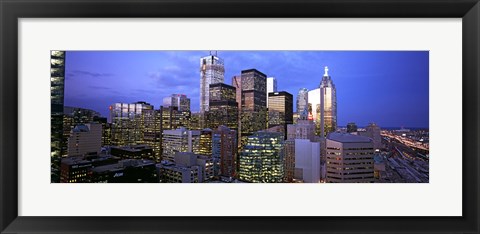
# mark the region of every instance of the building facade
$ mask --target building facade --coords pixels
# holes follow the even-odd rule
[[[280,92],[273,92],[268,94],[268,127],[270,128],[276,126],[283,126],[286,133],[288,124],[293,124],[293,95],[287,92],[282,91]]]
[[[299,116],[299,118],[302,118],[307,119],[308,117],[308,89],[304,88],[301,88],[298,93],[296,103],[296,112]]]
[[[110,106],[110,112],[112,124],[112,145],[121,146],[140,144],[143,144],[144,140],[144,132],[145,126],[144,115],[146,110],[153,110],[153,106],[148,103],[144,102],[138,102],[134,103],[116,103]]]
[[[200,131],[196,130],[189,130],[183,127],[178,129],[172,130],[164,130],[162,140],[162,160],[166,160],[169,161],[174,162],[175,158],[175,154],[178,152],[194,152],[198,151]]]
[[[248,70],[243,70],[241,73],[242,102],[241,115],[241,130],[242,136],[247,136],[257,131],[263,130],[267,128],[267,124],[266,85],[266,75],[255,69],[250,69]]]
[[[313,121],[313,120],[302,119],[298,119],[297,124],[289,124],[287,127],[287,139],[308,139],[312,141],[316,140],[315,139],[315,125]]]
[[[308,119],[312,119],[315,123],[317,128],[316,132],[320,132],[320,88],[319,88],[308,91],[308,92],[307,98],[308,96],[308,104],[307,108],[308,112]]]
[[[265,132],[260,131],[248,136],[247,143],[239,155],[239,179],[247,182],[260,183],[278,183],[283,181],[284,175],[284,156],[283,135],[279,133]]]
[[[66,51],[51,51],[50,66],[50,73],[51,105],[51,150],[50,154],[51,160],[51,182],[56,183],[60,182],[60,170],[61,158],[63,154],[62,147],[64,144],[63,116],[64,100],[64,91],[65,71]]]
[[[175,162],[164,161],[157,165],[157,170],[159,177],[159,181],[162,183],[199,183],[207,181],[213,178],[213,160],[209,157],[207,157],[189,152],[177,152],[174,157],[175,157]]]
[[[212,145],[212,157],[214,161],[214,174],[227,177],[235,177],[237,170],[237,132],[225,126],[220,126],[213,132]]]
[[[237,130],[238,128],[238,104],[236,100],[236,88],[232,86],[220,83],[210,85],[210,101],[209,106],[210,110],[208,112],[206,125],[208,128],[215,129],[222,125],[226,126],[229,128]]]
[[[295,139],[295,175],[294,177],[296,181],[301,181],[305,183],[319,183],[321,178],[320,169],[320,142],[313,142],[308,139]]]
[[[102,138],[102,125],[98,123],[92,123],[88,124],[79,124],[72,129],[70,135],[68,139],[68,151],[67,155],[70,157],[75,156],[83,156],[89,154],[98,154],[101,152]]]
[[[206,156],[211,157],[212,155],[212,139],[213,133],[212,129],[206,128],[207,129],[200,130],[199,140],[198,149],[195,153]]]
[[[373,141],[375,150],[384,148],[382,144],[381,129],[378,125],[374,123],[370,123],[365,129],[366,130],[365,132],[366,136],[370,137]]]
[[[333,132],[329,134],[326,140],[326,183],[374,183],[374,147],[373,140],[367,137],[344,133]]]
[[[168,107],[172,106],[177,107],[178,111],[183,112],[190,112],[190,100],[186,95],[182,94],[172,94],[171,96],[165,97],[163,99],[163,105],[164,107]]]
[[[328,72],[329,71],[328,67],[325,67],[325,72],[320,85],[320,136],[325,137],[330,133],[336,131],[337,125],[337,108],[336,89],[334,84]]]
[[[284,145],[284,182],[291,183],[294,181],[295,169],[295,139],[291,138],[293,139],[289,139],[285,140]]]
[[[269,102],[268,97],[269,93],[273,92],[277,92],[278,87],[277,86],[277,79],[274,77],[267,77],[267,89],[266,93],[267,101],[267,107]]]
[[[225,71],[223,59],[220,58],[215,55],[211,55],[200,58],[200,111],[202,114],[209,110],[209,90],[210,84],[220,83],[224,83],[224,75]]]
[[[162,146],[161,148],[162,132],[163,127],[162,124],[162,114],[161,110],[144,110],[144,123],[143,140],[143,144],[150,146],[153,151],[154,160],[159,163],[161,159],[161,152]]]

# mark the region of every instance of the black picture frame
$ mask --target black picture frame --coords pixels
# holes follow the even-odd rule
[[[369,233],[441,232],[447,233],[479,233],[479,153],[479,112],[480,22],[480,6],[477,0],[303,0],[154,0],[137,1],[133,0],[105,1],[81,0],[0,0],[1,32],[0,127],[0,233],[169,233],[264,233],[313,232],[318,233],[358,232]],[[18,216],[17,208],[18,200],[18,109],[18,18],[49,18],[63,17],[67,18],[82,17],[92,18],[155,17],[255,17],[264,18],[295,17],[320,18],[324,17],[347,18],[357,17],[388,18],[462,18],[462,58],[463,62],[462,69],[462,148],[457,151],[462,152],[463,178],[462,217],[48,217],[28,217]]]

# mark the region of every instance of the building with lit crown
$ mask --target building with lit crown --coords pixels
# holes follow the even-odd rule
[[[200,58],[200,111],[202,114],[209,110],[209,92],[210,84],[220,83],[224,83],[224,76],[225,70],[224,65],[224,61],[216,55],[211,55]]]
[[[325,67],[325,72],[322,79],[320,86],[320,136],[325,137],[329,133],[336,131],[337,125],[337,108],[336,89],[334,84],[328,72],[329,71],[328,67]]]

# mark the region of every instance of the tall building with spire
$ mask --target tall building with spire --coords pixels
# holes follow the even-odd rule
[[[323,76],[322,80],[320,84],[320,136],[325,137],[328,133],[336,131],[337,126],[337,108],[336,89],[334,84],[328,72],[329,71],[328,67],[325,67],[325,72]]]
[[[215,52],[215,55],[210,54],[209,56],[202,57],[200,60],[200,113],[203,114],[209,110],[209,92],[210,84],[223,83],[224,81],[224,74],[225,72],[223,59],[219,58]]]

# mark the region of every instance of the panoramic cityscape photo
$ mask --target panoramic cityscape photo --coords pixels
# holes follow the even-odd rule
[[[52,50],[50,55],[51,111],[51,183],[429,183],[429,51],[175,51],[66,51]]]

